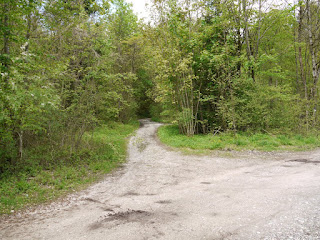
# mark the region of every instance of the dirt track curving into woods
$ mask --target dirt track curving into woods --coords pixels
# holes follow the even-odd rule
[[[159,239],[185,240],[192,239],[245,239],[320,239],[320,151],[297,153],[278,153],[232,152],[224,157],[221,153],[208,156],[189,156],[173,151],[159,143],[156,137],[156,131],[160,124],[142,120],[143,125],[130,140],[128,162],[123,168],[84,191],[71,195],[67,198],[46,206],[41,206],[31,211],[0,219],[0,239],[73,239],[89,239],[128,240]]]

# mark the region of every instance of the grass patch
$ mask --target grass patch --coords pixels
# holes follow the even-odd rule
[[[300,151],[314,149],[320,146],[320,140],[319,136],[285,135],[274,135],[258,133],[224,133],[215,135],[211,134],[205,135],[197,135],[190,137],[188,137],[179,133],[179,128],[174,125],[166,125],[159,128],[158,135],[162,142],[172,147],[184,149],[190,149],[202,152],[206,150],[249,150],[272,151],[286,150],[295,151]]]
[[[25,166],[17,170],[9,170],[0,175],[0,214],[9,214],[23,208],[50,201],[74,191],[78,190],[99,179],[105,174],[108,173],[125,161],[126,155],[126,138],[136,130],[139,126],[138,121],[130,124],[112,123],[96,128],[94,132],[84,136],[83,143],[83,148],[77,155],[65,156],[67,154],[61,154],[64,160],[59,161],[55,164],[46,167],[35,164],[36,154],[40,152],[35,151],[28,155],[31,157],[25,161]]]

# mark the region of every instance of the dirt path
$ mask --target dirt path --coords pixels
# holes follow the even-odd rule
[[[34,211],[0,220],[0,239],[54,239],[61,240],[98,239],[119,240],[172,239],[176,240],[201,239],[320,239],[320,151],[300,153],[270,154],[246,153],[231,157],[205,156],[188,156],[169,150],[157,141],[155,134],[159,124],[143,120],[144,125],[130,141],[128,162],[124,168],[84,191],[70,196],[63,201],[40,207]]]

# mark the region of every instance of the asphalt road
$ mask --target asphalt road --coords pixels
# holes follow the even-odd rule
[[[292,153],[226,152],[213,153],[209,156],[192,156],[173,151],[159,143],[156,137],[156,131],[160,124],[142,120],[144,124],[130,140],[128,162],[123,168],[84,191],[70,195],[66,198],[48,205],[40,206],[33,210],[0,219],[0,239],[44,239],[71,240],[92,239],[125,240],[160,239],[184,240],[213,239],[320,239],[320,151]]]

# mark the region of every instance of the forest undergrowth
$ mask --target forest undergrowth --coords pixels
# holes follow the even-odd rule
[[[215,133],[190,136],[189,137],[180,133],[177,125],[166,125],[159,128],[158,135],[160,140],[164,143],[172,147],[187,151],[191,149],[191,153],[205,153],[212,150],[235,150],[239,151],[246,150],[275,151],[301,151],[314,149],[320,147],[320,136],[315,134],[304,135],[298,134],[275,134],[263,132],[260,133],[256,132],[232,132],[232,131],[221,133]]]
[[[129,124],[113,123],[109,123],[97,128],[92,132],[87,132],[83,139],[81,151],[77,154],[70,155],[65,152],[60,152],[60,161],[53,161],[48,154],[42,152],[41,147],[34,149],[28,153],[28,160],[15,166],[15,169],[9,169],[0,176],[0,215],[13,213],[21,209],[54,200],[67,194],[84,188],[89,184],[102,178],[103,176],[122,164],[125,160],[128,137],[139,127],[138,121],[134,121]],[[48,158],[45,165],[39,163],[44,162],[44,158]]]

